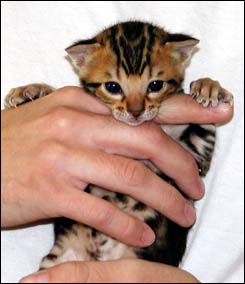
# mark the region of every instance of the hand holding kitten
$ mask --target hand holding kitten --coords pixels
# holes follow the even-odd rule
[[[65,216],[90,225],[126,243],[136,246],[142,246],[150,244],[154,239],[153,234],[147,226],[140,221],[124,213],[109,203],[86,193],[82,191],[88,183],[93,183],[115,191],[123,190],[125,194],[131,195],[161,212],[183,226],[189,226],[195,221],[194,211],[190,212],[190,217],[185,215],[185,206],[189,204],[176,189],[162,180],[140,163],[131,159],[151,159],[160,168],[171,176],[185,193],[195,199],[201,198],[203,194],[196,165],[190,155],[166,135],[159,131],[154,123],[147,123],[136,128],[121,123],[108,116],[109,112],[100,102],[75,87],[65,87],[48,96],[19,108],[2,111],[2,184],[3,188],[2,197],[2,226],[7,227],[29,223],[38,220],[61,216]],[[195,102],[189,103],[186,94],[183,98],[179,95],[168,100],[171,106],[171,100],[180,100],[179,106],[185,106],[182,115],[183,122],[188,114],[188,105],[192,109],[198,109],[197,115],[192,116],[192,121],[217,122],[226,121],[232,116],[232,107],[228,107],[225,111],[217,112],[213,108],[209,110],[201,107]],[[174,119],[169,112],[169,120],[165,114],[164,121],[169,123]],[[149,143],[155,143],[154,151],[149,147]],[[178,158],[178,164],[174,163],[176,154]],[[190,177],[182,181],[182,175]],[[177,168],[181,163],[187,166]],[[151,187],[151,191],[143,190]]]
[[[100,261],[88,262],[72,262],[61,264],[41,272],[22,279],[19,283],[119,283],[117,282],[124,283],[200,283],[193,275],[181,269],[163,264],[140,260],[121,259],[121,260],[98,262]]]

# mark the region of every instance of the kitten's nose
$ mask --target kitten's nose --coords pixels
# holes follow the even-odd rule
[[[144,110],[133,110],[135,111],[131,111],[131,114],[136,118],[138,118],[141,114],[143,111]]]
[[[135,98],[135,100],[128,101],[127,104],[127,111],[131,114],[136,118],[137,118],[144,112],[145,108],[144,102],[142,100],[138,100],[138,102]]]

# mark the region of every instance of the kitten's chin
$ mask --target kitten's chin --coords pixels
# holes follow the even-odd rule
[[[136,126],[140,125],[146,121],[147,120],[135,120],[137,119],[131,120],[125,120],[119,119],[119,120],[124,122],[131,126]]]
[[[144,113],[140,116],[136,118],[132,115],[128,113],[125,113],[127,114],[117,111],[117,110],[112,112],[114,118],[127,124],[131,126],[138,126],[147,121],[153,120],[152,119],[157,115],[158,111],[157,108],[156,110],[153,110],[147,113]]]

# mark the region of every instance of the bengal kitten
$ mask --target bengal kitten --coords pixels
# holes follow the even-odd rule
[[[114,118],[130,125],[136,126],[153,119],[158,113],[159,108],[165,99],[173,94],[183,92],[182,85],[186,67],[199,40],[184,34],[171,34],[161,28],[148,23],[133,21],[118,24],[108,28],[91,39],[80,41],[65,49],[78,72],[82,87],[89,93],[101,99],[110,109]],[[128,213],[146,222],[154,231],[156,235],[156,240],[151,246],[144,248],[137,248],[126,245],[87,226],[65,218],[60,218],[55,221],[55,244],[48,255],[41,261],[40,270],[66,261],[81,260],[112,260],[122,258],[138,258],[178,266],[185,251],[188,229],[181,227],[154,210],[128,196],[97,187],[89,184],[85,191],[111,202]],[[191,153],[197,162],[201,176],[205,176],[209,168],[215,145],[215,125],[204,125],[188,124],[186,125],[161,125],[162,129]],[[206,107],[216,107],[220,101],[232,104],[233,100],[231,94],[220,86],[219,82],[206,78],[190,83],[190,94],[196,101]],[[55,89],[43,84],[34,84],[12,89],[5,100],[6,107],[13,107],[31,100],[47,95]],[[148,161],[144,161],[146,165],[164,179],[178,188],[173,181]]]

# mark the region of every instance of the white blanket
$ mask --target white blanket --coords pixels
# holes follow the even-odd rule
[[[186,75],[186,91],[190,82],[195,79],[206,76],[219,80],[223,86],[232,92],[235,97],[235,114],[232,122],[219,128],[217,147],[211,170],[205,180],[206,188],[206,194],[203,200],[196,203],[197,211],[197,221],[188,239],[188,249],[181,267],[194,274],[202,282],[240,283],[244,282],[243,253],[244,226],[243,213],[244,200],[243,155],[243,130],[244,124],[243,117],[244,87],[243,26],[244,22],[243,1],[184,1],[180,2],[170,1],[100,1],[2,1],[2,78],[1,93],[3,98],[7,92],[12,87],[34,82],[45,82],[57,87],[68,85],[78,85],[78,80],[71,67],[65,58],[64,49],[76,40],[90,37],[105,27],[122,20],[135,19],[152,22],[160,25],[173,32],[186,32],[200,39],[200,50],[194,57]],[[49,250],[53,242],[52,227],[51,223],[34,227],[2,232],[2,283],[18,282],[21,277],[36,270],[40,260]]]

